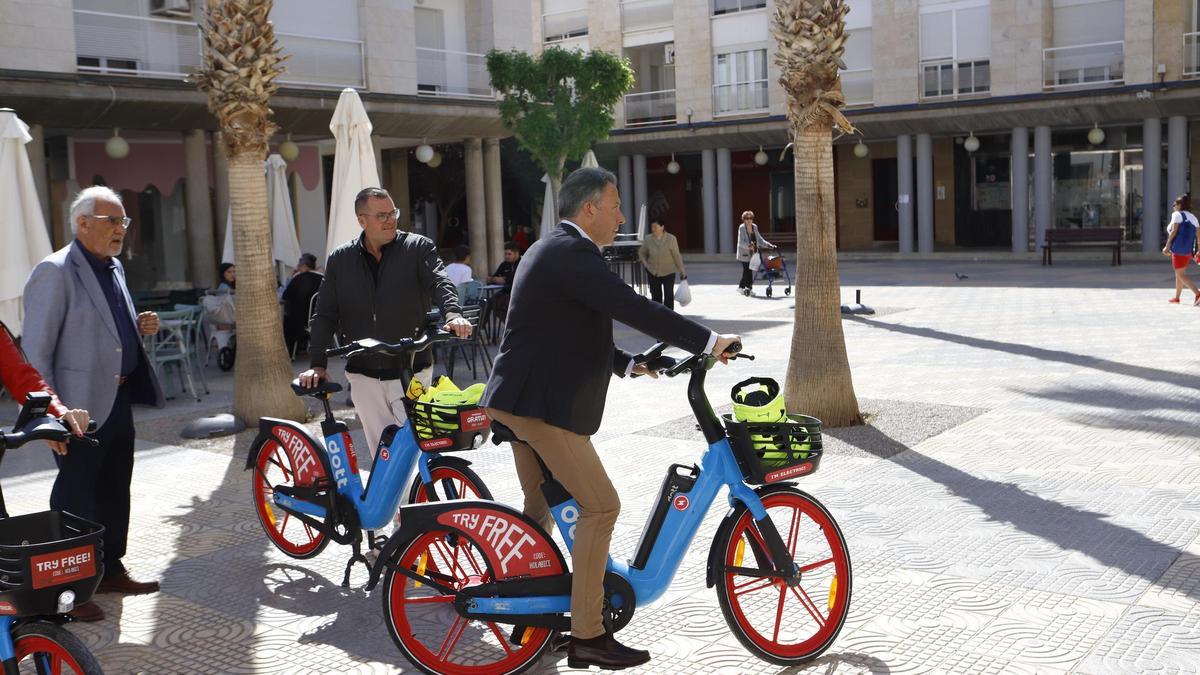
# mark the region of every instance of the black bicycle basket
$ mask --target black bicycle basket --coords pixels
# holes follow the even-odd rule
[[[471,450],[480,447],[487,441],[490,434],[491,419],[483,408],[475,404],[451,405],[409,400],[406,405],[421,450],[428,452],[447,452]]]
[[[50,615],[59,613],[58,600],[63,591],[70,590],[75,594],[74,605],[78,606],[92,597],[103,575],[103,539],[104,527],[66,512],[46,511],[0,519],[0,614],[25,615]]]
[[[752,484],[766,484],[799,477],[815,472],[819,466],[823,451],[822,446],[821,421],[813,417],[797,414],[789,414],[786,422],[766,423],[737,421],[728,413],[723,418],[732,449],[746,482]]]

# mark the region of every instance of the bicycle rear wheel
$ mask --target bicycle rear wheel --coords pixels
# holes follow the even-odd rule
[[[435,529],[421,534],[401,550],[395,567],[387,570],[383,586],[382,598],[386,624],[394,642],[410,661],[423,672],[438,675],[503,675],[520,673],[535,663],[550,643],[551,631],[546,628],[528,628],[513,643],[510,625],[467,619],[459,615],[453,605],[454,595],[444,594],[428,584],[418,582],[397,571],[402,568],[456,590],[493,581],[496,577],[487,559],[466,533]]]
[[[794,488],[782,487],[759,492],[768,516],[775,525],[801,574],[800,585],[791,587],[777,577],[762,576],[772,571],[764,553],[768,548],[749,511],[740,505],[732,527],[718,535],[722,566],[717,583],[718,600],[727,623],[743,646],[764,660],[783,665],[802,663],[816,658],[833,644],[847,617],[851,591],[851,570],[848,550],[842,533],[831,515],[816,499]]]
[[[13,632],[15,656],[21,674],[54,675],[103,675],[103,670],[94,656],[80,639],[65,628],[47,621],[37,621],[19,626]]]
[[[313,485],[317,478],[324,476],[325,472],[320,462],[308,462],[304,464],[305,475],[298,478],[296,470],[299,459],[270,437],[255,450],[255,464],[252,493],[256,513],[265,533],[274,545],[288,556],[299,559],[307,559],[318,555],[328,544],[328,537],[308,524],[274,504],[274,486],[281,485],[292,487]],[[317,450],[310,447],[301,448],[316,457]]]

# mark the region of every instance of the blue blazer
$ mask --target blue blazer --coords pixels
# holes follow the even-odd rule
[[[612,325],[614,320],[694,354],[703,351],[712,333],[708,328],[638,294],[607,267],[598,248],[569,225],[562,224],[549,236],[536,242],[526,253],[516,271],[504,335],[481,405],[540,420],[580,435],[592,435],[598,430],[604,409],[609,380],[613,373],[623,375],[632,356],[614,346]]]
[[[94,272],[75,241],[44,259],[31,273],[24,290],[24,318],[22,346],[30,362],[42,375],[68,407],[86,409],[101,427],[110,415],[117,395],[121,364],[120,339],[112,312]],[[133,400],[151,402],[157,406],[163,405],[163,394],[143,348],[139,340],[140,366],[134,374]],[[116,275],[132,320],[136,320],[122,265],[118,259],[114,259]]]

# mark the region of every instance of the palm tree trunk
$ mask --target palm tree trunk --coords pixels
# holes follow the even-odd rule
[[[233,218],[235,262],[237,266],[236,310],[237,314],[237,345],[233,412],[248,425],[255,425],[260,417],[275,417],[303,421],[305,417],[305,405],[288,387],[294,374],[285,347],[272,258],[271,237],[267,208],[266,182],[260,153],[245,150],[229,158],[230,200]]]
[[[785,385],[785,398],[790,412],[802,412],[822,420],[827,428],[862,424],[847,357],[840,313],[840,287],[837,269],[836,233],[831,128],[826,124],[815,124],[796,131],[794,142],[795,193],[797,238],[795,313],[791,350]]]

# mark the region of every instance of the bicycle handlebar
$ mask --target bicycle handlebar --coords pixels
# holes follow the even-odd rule
[[[341,356],[350,357],[363,352],[369,351],[392,356],[401,356],[410,352],[419,352],[438,342],[444,342],[454,337],[453,333],[441,331],[431,331],[418,338],[405,338],[396,343],[387,343],[371,338],[364,338],[339,347],[327,349],[325,354],[332,357]]]
[[[78,437],[73,434],[58,420],[49,416],[43,416],[31,420],[18,431],[14,431],[10,433],[0,432],[0,449],[13,449],[37,440],[50,441],[66,441],[73,438],[93,446],[98,446],[100,441],[88,436]],[[90,421],[86,432],[93,432],[96,428],[96,422]]]
[[[694,354],[684,359],[678,361],[671,357],[663,356],[663,352],[668,345],[663,342],[659,342],[646,351],[634,356],[634,363],[645,363],[651,365],[651,369],[659,374],[669,377],[674,377],[684,372],[690,372],[703,363],[706,367],[710,359],[714,360],[717,358],[709,354]],[[741,342],[734,342],[723,352],[729,354],[731,359],[743,359],[754,360],[754,356],[740,353],[743,346]],[[661,363],[663,367],[654,367],[655,362]]]

